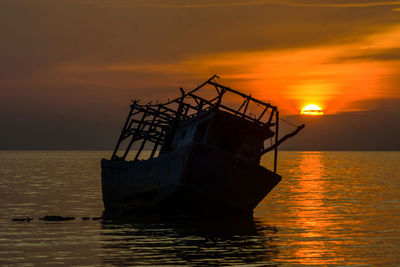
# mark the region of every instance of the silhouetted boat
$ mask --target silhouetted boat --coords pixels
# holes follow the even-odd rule
[[[101,163],[102,169],[102,190],[105,213],[132,214],[147,212],[158,212],[220,215],[224,214],[251,215],[258,204],[282,179],[276,172],[278,147],[282,142],[298,133],[304,125],[278,140],[279,113],[276,107],[230,88],[217,83],[214,76],[187,94],[181,87],[181,96],[164,104],[139,104],[138,100],[133,102],[111,159],[103,159]],[[269,170],[260,165],[261,156],[270,151],[274,152],[274,171]],[[271,138],[271,145],[264,148],[264,142]],[[135,153],[131,160],[127,160],[131,151]],[[208,90],[199,90],[211,86],[213,94]],[[121,149],[123,155],[117,155]],[[229,104],[224,104],[227,99]]]

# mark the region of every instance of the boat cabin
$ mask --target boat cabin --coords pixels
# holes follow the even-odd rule
[[[263,148],[263,141],[274,136],[274,132],[264,125],[258,124],[224,111],[218,110],[212,110],[195,118],[191,118],[181,122],[178,127],[167,134],[166,140],[161,149],[160,154],[167,153],[181,148],[192,143],[198,143],[208,145],[219,149],[247,161],[259,162],[260,158],[260,152]]]

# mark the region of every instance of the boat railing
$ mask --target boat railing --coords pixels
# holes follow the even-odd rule
[[[194,89],[186,92],[180,87],[181,96],[165,103],[147,104],[140,104],[138,100],[133,101],[130,106],[130,110],[112,155],[112,160],[126,160],[129,153],[133,147],[137,148],[136,153],[133,160],[138,160],[145,147],[151,150],[149,158],[155,157],[158,150],[164,144],[167,134],[175,131],[181,122],[199,116],[212,109],[219,109],[235,115],[256,124],[270,128],[274,131],[274,139],[270,148],[265,148],[261,151],[261,155],[271,150],[275,150],[274,163],[274,169],[276,172],[277,148],[280,143],[278,138],[279,124],[279,112],[277,107],[254,98],[250,95],[248,95],[220,84],[215,81],[219,77],[215,75]],[[205,86],[214,88],[207,91],[203,97],[200,93]],[[118,156],[119,150],[124,150],[122,156]],[[121,145],[125,142],[125,146]]]

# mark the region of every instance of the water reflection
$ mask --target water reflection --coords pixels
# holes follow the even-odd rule
[[[237,226],[234,221],[220,222],[195,221],[137,220],[133,222],[102,222],[92,220],[84,221],[79,218],[86,216],[97,217],[102,211],[99,158],[105,157],[106,152],[48,152],[0,151],[0,198],[2,206],[0,215],[0,266],[64,265],[69,266],[138,265],[246,265],[257,266],[272,265],[295,266],[313,265],[320,266],[400,266],[400,152],[281,152],[279,159],[279,172],[283,178],[281,182],[260,204],[255,211],[256,220]],[[36,219],[51,214],[77,217],[75,221],[49,223]],[[22,223],[11,222],[12,217],[33,216],[34,221]]]
[[[324,265],[342,260],[335,255],[335,251],[330,248],[328,237],[331,230],[335,229],[335,214],[333,205],[327,205],[326,201],[329,201],[329,180],[325,179],[325,170],[323,162],[323,153],[319,152],[302,152],[300,163],[298,167],[299,175],[296,186],[292,188],[294,195],[296,196],[291,204],[294,219],[296,226],[302,230],[298,233],[301,239],[298,247],[293,250],[295,258],[299,259],[301,264]]]
[[[301,162],[299,167],[301,175],[299,178],[296,188],[296,192],[299,196],[294,201],[296,208],[294,212],[297,219],[297,224],[309,230],[302,233],[302,236],[307,237],[313,237],[322,236],[325,230],[331,222],[324,217],[324,215],[327,211],[327,207],[325,207],[323,202],[326,194],[325,181],[321,178],[324,171],[323,166],[321,163],[321,153],[304,153],[302,156]]]
[[[181,264],[204,265],[249,264],[259,263],[269,264],[276,258],[279,252],[275,243],[277,236],[277,228],[263,225],[259,222],[255,221],[198,221],[186,219],[172,221],[140,219],[134,222],[127,223],[119,222],[103,222],[101,235],[104,251],[102,258],[103,264],[124,265],[152,265],[169,264],[174,265]]]

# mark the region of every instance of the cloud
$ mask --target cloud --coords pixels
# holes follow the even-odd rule
[[[230,0],[226,1],[225,0],[213,1],[173,1],[165,2],[167,1],[141,0],[78,0],[82,4],[86,4],[93,5],[97,7],[110,8],[208,8],[231,7],[251,6],[262,5],[272,3],[277,3],[280,1],[264,1],[260,0],[246,1],[234,1]]]
[[[352,3],[347,1],[339,4],[337,0],[335,3],[331,3],[321,2],[320,1],[314,2],[299,1],[297,2],[292,2],[288,5],[307,7],[322,7],[329,8],[329,7],[336,8],[353,8],[374,7],[392,6],[396,6],[400,5],[400,1],[386,1],[376,2],[378,1],[370,2],[354,2]]]
[[[351,55],[346,56],[337,58],[337,60],[342,61],[356,61],[354,60],[361,61],[399,61],[400,59],[400,48],[391,48],[393,49],[389,49],[377,50],[379,49],[372,50],[358,51],[358,52]]]
[[[351,14],[342,10],[318,10],[284,5],[279,1],[262,1],[262,5],[254,6],[258,1],[217,1],[218,4],[238,4],[246,6],[239,8],[227,6],[223,9],[139,9],[94,9],[89,5],[76,5],[82,1],[17,1],[3,0],[0,4],[1,16],[0,29],[3,38],[0,44],[0,74],[5,79],[29,75],[37,70],[64,63],[93,64],[130,63],[169,62],[203,54],[238,51],[271,50],[349,42],[362,38],[366,35],[391,26],[396,19],[397,14],[389,14],[383,10],[366,11],[361,9],[354,10]],[[165,3],[170,1],[142,1],[139,3]],[[199,3],[192,1],[175,1],[175,3]],[[123,1],[123,3],[136,3],[139,1]],[[113,4],[119,1],[104,1]],[[215,4],[216,0],[205,3]],[[100,0],[92,3],[102,3]]]
[[[372,112],[375,112],[379,114],[379,112],[400,112],[400,95],[396,96],[398,97],[389,98],[371,99],[366,99],[353,102],[353,106],[357,108],[358,107],[360,107],[365,108],[366,106],[370,107],[367,109]]]
[[[351,150],[365,150],[369,151],[378,150],[391,150],[396,151],[400,150],[400,140],[398,137],[400,134],[400,124],[398,124],[398,119],[400,115],[399,110],[393,112],[379,111],[350,112],[341,114],[322,116],[320,118],[293,116],[288,119],[292,122],[306,123],[306,127],[295,138],[288,140],[280,149],[293,150],[332,150],[336,151]],[[283,128],[284,123],[281,123],[281,128]]]
[[[166,97],[166,91],[156,91],[165,84],[174,85],[176,89],[180,86],[191,88],[195,85],[193,81],[200,82],[213,74],[219,74],[231,86],[252,94],[257,97],[275,102],[288,113],[297,113],[300,108],[306,104],[315,103],[321,105],[330,113],[336,113],[341,111],[352,101],[362,98],[372,98],[380,95],[378,81],[387,71],[378,64],[370,63],[356,63],[352,62],[335,64],[325,64],[332,59],[350,49],[346,46],[327,46],[323,47],[300,49],[289,49],[276,52],[268,51],[236,52],[198,56],[170,63],[128,64],[98,65],[67,65],[52,69],[52,72],[46,72],[38,79],[43,81],[46,76],[58,77],[57,82],[78,87],[83,84],[98,88],[105,86],[120,88],[153,88],[152,93]],[[358,86],[361,81],[368,81],[362,88]]]
[[[396,62],[398,53],[400,26],[394,26],[379,33],[370,35],[361,40],[348,44],[320,46],[291,49],[269,50],[261,50],[242,52],[209,53],[202,55],[196,55],[171,62],[158,62],[143,64],[126,63],[122,62],[112,64],[96,65],[61,65],[52,76],[60,76],[60,80],[64,83],[87,84],[97,87],[107,84],[112,84],[120,88],[162,88],[163,83],[191,88],[194,82],[198,82],[213,74],[217,73],[234,87],[245,90],[257,97],[274,101],[283,108],[286,113],[297,113],[305,105],[314,103],[322,106],[328,114],[358,110],[367,110],[370,106],[354,105],[354,101],[386,97],[397,97],[400,80],[393,77],[399,77],[398,67],[390,61]],[[154,89],[154,93],[165,96],[167,91],[159,92]],[[155,77],[150,79],[133,79],[133,77],[151,77]]]
[[[254,6],[272,4],[277,4],[289,6],[308,7],[324,7],[322,8],[330,7],[334,8],[361,7],[370,7],[393,6],[400,5],[400,1],[384,1],[380,2],[358,1],[353,2],[343,1],[335,1],[331,3],[326,3],[326,1],[298,1],[258,0],[252,0],[248,1],[242,0],[243,1],[238,0],[234,1],[230,0],[208,1],[200,1],[176,0],[172,1],[152,0],[77,0],[79,3],[98,7],[109,8],[175,8],[182,9],[192,8],[196,9],[201,8],[210,8],[233,7]]]

